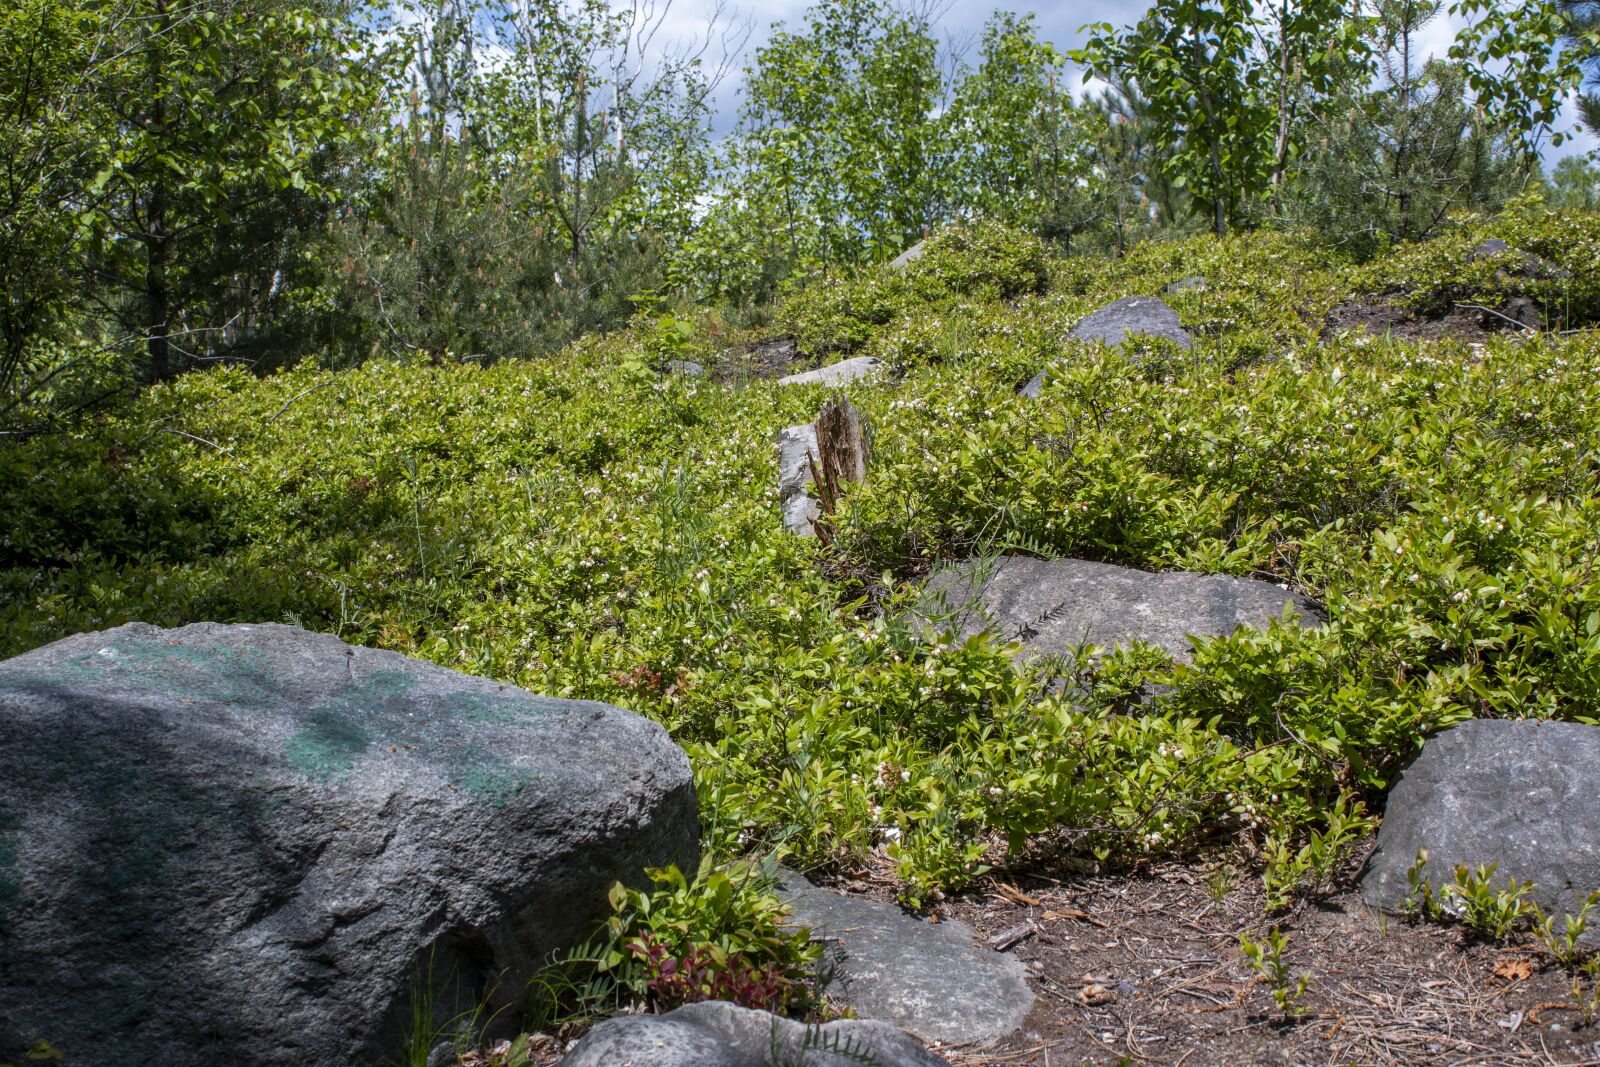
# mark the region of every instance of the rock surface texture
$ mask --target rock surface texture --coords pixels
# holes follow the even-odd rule
[[[926,252],[926,241],[919,241],[903,251],[888,263],[888,267],[893,270],[901,270],[922,257]]]
[[[778,379],[778,385],[814,385],[837,386],[878,375],[883,369],[882,361],[874,357],[855,357],[838,363]]]
[[[778,436],[779,464],[779,496],[784,528],[798,536],[812,536],[815,522],[821,517],[820,503],[807,492],[814,482],[811,459],[819,454],[816,426],[808,423],[783,429]]]
[[[929,623],[950,626],[965,637],[987,630],[1000,640],[1021,642],[1025,655],[1063,654],[1085,642],[1104,647],[1138,638],[1162,647],[1182,662],[1193,657],[1188,635],[1225,635],[1244,625],[1263,627],[1289,609],[1302,625],[1314,625],[1321,620],[1315,605],[1273,583],[1230,576],[1177,572],[1154,573],[1085,560],[1047,560],[1011,555],[986,568],[970,561],[935,575],[928,583],[919,615]]]
[[[561,1067],[862,1067],[948,1067],[944,1059],[928,1051],[912,1038],[882,1022],[847,1020],[812,1026],[725,1002],[705,1002],[683,1006],[663,1015],[637,1015],[614,1018],[593,1028],[561,1062]]]
[[[1101,342],[1116,348],[1131,336],[1138,335],[1168,339],[1187,351],[1192,345],[1192,338],[1183,328],[1176,312],[1161,299],[1153,297],[1130,297],[1113,302],[1091,313],[1078,322],[1068,335],[1071,340],[1086,342]],[[1041,371],[1018,391],[1025,397],[1036,397],[1043,388],[1045,375]]]
[[[1391,790],[1375,851],[1360,882],[1363,895],[1371,905],[1398,911],[1411,893],[1408,874],[1422,848],[1430,855],[1423,872],[1435,893],[1453,880],[1455,867],[1498,864],[1497,878],[1533,882],[1533,897],[1549,915],[1575,912],[1585,894],[1600,888],[1600,727],[1551,721],[1472,720],[1432,736]]]
[[[553,699],[288,626],[198,624],[169,631],[139,624],[69,638],[0,664],[0,1062],[48,1040],[73,1064],[341,1067],[387,1063],[399,1056],[405,1014],[418,981],[431,984],[436,1018],[449,1019],[495,987],[514,994],[545,954],[580,941],[607,912],[606,890],[617,879],[637,881],[648,864],[691,865],[699,850],[696,802],[688,759],[657,724],[606,704]]]
[[[793,920],[827,942],[826,966],[833,972],[827,991],[853,1008],[860,1017],[886,1021],[929,1041],[988,1044],[1015,1032],[1031,1009],[1035,999],[1020,960],[974,944],[975,932],[963,923],[947,920],[933,926],[892,906],[836,893],[812,885],[799,875],[789,875],[778,894],[793,908]]]

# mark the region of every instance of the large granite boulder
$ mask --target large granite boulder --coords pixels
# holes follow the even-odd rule
[[[647,865],[691,866],[699,851],[696,801],[688,759],[657,724],[606,704],[554,699],[287,626],[199,624],[168,631],[138,623],[72,637],[0,664],[0,1062],[46,1040],[76,1065],[351,1067],[396,1061],[414,996],[442,1022],[484,1000],[493,1011],[548,954],[582,940],[609,911],[605,895],[615,880],[639,881]]]
[[[813,370],[791,375],[778,379],[777,385],[821,385],[831,387],[841,386],[859,380],[874,377],[880,374],[884,368],[881,359],[863,356],[852,358]]]
[[[1101,342],[1110,347],[1117,347],[1133,336],[1146,336],[1166,339],[1186,350],[1192,346],[1192,338],[1183,328],[1176,312],[1161,299],[1153,297],[1131,297],[1118,300],[1087,315],[1076,324],[1068,335],[1070,340],[1085,342]],[[1046,374],[1040,371],[1018,391],[1024,397],[1035,397],[1042,391]]]
[[[1573,913],[1587,894],[1600,888],[1600,727],[1552,721],[1471,720],[1433,735],[1391,790],[1375,850],[1362,877],[1360,886],[1368,904],[1401,911],[1411,892],[1408,874],[1422,848],[1429,854],[1423,873],[1438,899],[1438,889],[1453,882],[1455,867],[1497,865],[1497,878],[1533,882],[1532,896],[1549,915]]]
[[[950,919],[933,926],[892,906],[815,887],[799,874],[789,874],[779,888],[779,896],[792,908],[792,921],[826,943],[825,966],[830,979],[826,992],[855,1010],[858,1016],[886,1021],[926,1040],[965,1044],[990,1044],[1017,1031],[1035,1002],[1023,964],[1014,957],[978,945],[975,933],[968,925]]]
[[[725,1002],[704,1002],[684,1006],[663,1015],[627,1015],[603,1022],[588,1033],[561,1062],[562,1067],[862,1067],[947,1067],[946,1061],[923,1048],[917,1041],[883,1022],[844,1020],[813,1026]]]
[[[936,574],[928,583],[918,613],[922,620],[955,630],[965,638],[984,631],[1005,642],[1020,642],[1025,655],[1067,654],[1084,642],[1105,648],[1135,638],[1160,646],[1182,662],[1193,657],[1189,635],[1220,636],[1246,625],[1264,628],[1287,611],[1302,625],[1314,625],[1321,620],[1314,604],[1274,583],[1231,576],[1178,572],[1153,573],[1109,564],[1074,559],[1050,560],[1010,555],[988,563],[969,561]]]

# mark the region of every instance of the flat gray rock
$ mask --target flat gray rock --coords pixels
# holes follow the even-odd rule
[[[876,1021],[844,1020],[810,1026],[768,1013],[715,1001],[687,1005],[662,1015],[635,1015],[613,1018],[594,1027],[561,1062],[561,1067],[863,1067],[947,1067],[947,1062],[892,1026]]]
[[[545,955],[581,941],[609,912],[607,890],[616,879],[640,883],[644,866],[674,863],[689,870],[698,855],[698,817],[689,761],[658,724],[600,703],[553,699],[289,626],[198,624],[169,631],[138,624],[72,637],[0,664],[0,1061],[19,1061],[35,1041],[49,1041],[73,1063],[175,1067],[348,1067],[396,1060],[413,991],[429,986],[440,1023],[488,998],[491,1006],[515,996]]]
[[[1087,315],[1076,324],[1068,335],[1070,340],[1085,342],[1102,342],[1111,347],[1118,347],[1132,335],[1166,338],[1186,350],[1192,347],[1192,338],[1183,328],[1176,312],[1161,299],[1153,297],[1131,297],[1115,301]],[[1046,375],[1040,371],[1019,390],[1020,395],[1031,398],[1040,395]]]
[[[876,376],[883,370],[882,361],[874,357],[863,356],[849,359],[824,367],[788,376],[778,379],[777,385],[814,385],[837,386]]]
[[[923,240],[916,243],[903,251],[887,264],[891,270],[902,270],[925,255],[927,242]]]
[[[1533,882],[1533,897],[1548,914],[1563,915],[1576,910],[1585,894],[1600,888],[1600,727],[1552,721],[1473,720],[1456,725],[1428,739],[1416,760],[1402,773],[1390,793],[1374,853],[1360,882],[1367,903],[1390,910],[1402,910],[1411,891],[1407,875],[1422,848],[1430,854],[1424,873],[1435,893],[1453,880],[1455,867],[1498,864],[1497,878]],[[1590,929],[1590,941],[1600,942],[1600,931]]]
[[[975,932],[963,923],[947,920],[934,926],[895,907],[837,893],[814,886],[798,874],[790,874],[779,888],[779,896],[793,908],[793,922],[828,942],[827,964],[833,970],[828,992],[849,1004],[861,1017],[885,1020],[927,1041],[990,1044],[1016,1031],[1035,1002],[1023,964],[1014,957],[975,945]]]
[[[813,536],[815,522],[821,517],[820,504],[808,491],[814,483],[810,459],[820,454],[815,424],[804,424],[783,429],[778,436],[779,464],[779,498],[785,530],[800,536]]]
[[[1264,628],[1288,608],[1302,625],[1315,625],[1321,618],[1314,604],[1273,583],[1224,575],[1209,575],[1186,572],[1150,572],[1085,560],[1045,560],[1022,556],[1001,557],[986,569],[971,561],[936,574],[927,585],[918,614],[925,622],[951,627],[965,638],[986,631],[1002,641],[1022,643],[1024,655],[1066,654],[1085,642],[1104,648],[1136,638],[1160,646],[1182,662],[1193,658],[1189,635],[1219,636],[1246,625]]]

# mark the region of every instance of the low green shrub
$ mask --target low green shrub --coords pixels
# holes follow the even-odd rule
[[[712,317],[641,317],[630,332],[579,342],[554,359],[480,367],[367,366],[338,374],[306,366],[261,379],[234,368],[187,376],[69,433],[38,434],[0,447],[0,655],[122,622],[289,621],[559,696],[610,701],[658,719],[692,754],[709,849],[718,862],[782,848],[800,867],[852,868],[876,854],[895,864],[906,900],[926,903],[991,869],[1067,852],[1123,864],[1244,840],[1274,856],[1268,875],[1279,896],[1318,891],[1339,849],[1428,731],[1477,715],[1600,721],[1600,571],[1593,563],[1600,504],[1600,337],[1594,334],[1419,343],[1345,336],[1317,341],[1326,308],[1357,296],[1374,268],[1405,274],[1446,245],[1400,250],[1371,268],[1349,268],[1291,233],[1140,245],[1123,260],[1050,260],[1046,290],[1032,293],[1036,254],[996,229],[936,237],[922,267],[820,283],[782,311],[818,345],[855,346],[896,362],[904,377],[849,389],[875,430],[869,481],[846,496],[831,549],[784,534],[777,517],[775,432],[815,417],[815,393],[755,382],[738,389],[653,372],[658,359],[702,352],[737,332]],[[924,575],[938,562],[1006,550],[1256,576],[1313,596],[1326,617],[1316,628],[1280,625],[1197,642],[1189,664],[1138,646],[1074,666],[1070,697],[1015,666],[1001,643],[930,633],[907,618]],[[1093,307],[1191,274],[1208,282],[1167,296],[1197,337],[1186,354],[1137,343],[1114,351],[1064,341],[1075,320]],[[1588,221],[1566,243],[1553,223],[1537,254],[1564,262],[1579,255]],[[1053,363],[1041,397],[1022,401],[1015,386]]]

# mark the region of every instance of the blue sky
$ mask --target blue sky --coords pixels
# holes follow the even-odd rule
[[[1055,3],[1020,0],[997,4],[954,1],[936,25],[946,41],[973,44],[990,14],[998,8],[1035,14],[1041,37],[1063,50],[1078,46],[1084,37],[1080,29],[1088,23],[1105,22],[1122,25],[1137,21],[1148,5],[1087,0]],[[747,0],[739,8],[739,16],[753,21],[753,31],[745,50],[747,55],[768,35],[772,23],[779,20],[796,29],[803,24],[808,0]],[[718,0],[673,0],[664,28],[664,36],[688,37],[703,32],[708,18]],[[1460,23],[1444,14],[1424,31],[1424,49],[1440,55],[1447,49]],[[741,79],[736,70],[723,85],[719,94],[720,112],[717,125],[721,130],[730,127],[736,117]],[[1579,130],[1575,139],[1558,148],[1546,150],[1547,165],[1564,155],[1583,153],[1600,146],[1594,137]],[[1567,128],[1575,125],[1569,117]]]

